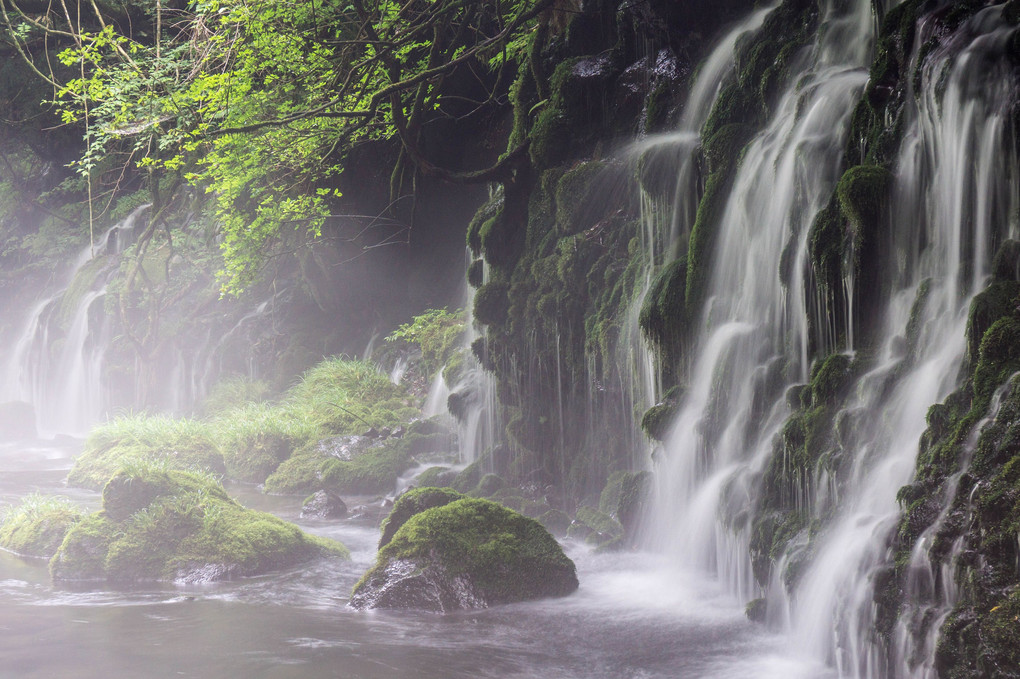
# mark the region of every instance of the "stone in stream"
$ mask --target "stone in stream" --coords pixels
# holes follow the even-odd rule
[[[557,542],[539,522],[487,500],[464,497],[419,512],[407,518],[379,552],[376,563],[355,586],[349,605],[357,609],[385,608],[414,609],[438,612],[483,608],[499,604],[571,594],[578,586],[575,567]],[[397,514],[402,504],[398,501],[391,516]]]
[[[312,518],[325,519],[344,518],[348,513],[347,504],[337,495],[331,491],[319,490],[304,500],[300,514],[301,518]]]

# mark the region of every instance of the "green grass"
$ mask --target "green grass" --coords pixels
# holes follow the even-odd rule
[[[134,414],[118,417],[93,429],[86,440],[84,452],[77,458],[68,478],[69,485],[98,490],[124,465],[144,461],[158,461],[173,468],[203,470],[221,474],[224,470],[223,457],[209,423],[191,419],[178,419],[161,415]]]
[[[332,436],[358,434],[370,429],[395,428],[421,415],[416,399],[402,386],[392,384],[387,376],[369,362],[330,357],[308,371],[276,402],[264,400],[265,388],[241,378],[230,378],[216,388],[204,408],[210,415],[203,419],[176,419],[168,416],[139,414],[122,416],[93,429],[67,480],[70,485],[99,490],[122,466],[143,460],[159,461],[169,468],[208,472],[247,482],[263,483],[282,468],[283,474],[273,482],[272,492],[302,492],[319,489],[311,482],[317,479],[324,459],[310,460],[307,454],[295,455],[296,451],[312,451],[319,440]],[[406,465],[408,454],[398,446],[380,451],[370,459],[335,470],[338,489],[370,485],[373,492],[391,484]],[[290,478],[295,467],[300,469],[299,480]]]
[[[44,558],[49,558],[57,551],[66,534],[84,515],[84,511],[65,497],[33,494],[24,498],[20,504],[6,509],[0,518],[0,547],[21,555]]]

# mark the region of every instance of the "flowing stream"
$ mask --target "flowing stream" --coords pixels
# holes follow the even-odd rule
[[[343,541],[352,551],[352,561],[322,560],[301,568],[257,578],[201,586],[143,585],[131,590],[69,589],[51,586],[45,565],[0,552],[0,676],[5,679],[143,677],[348,677],[360,679],[553,678],[595,679],[691,677],[709,679],[824,679],[832,674],[814,659],[798,657],[784,637],[747,625],[741,605],[714,583],[695,574],[677,579],[674,566],[660,556],[642,553],[596,555],[577,543],[567,546],[579,569],[581,590],[569,597],[448,615],[385,611],[359,612],[345,607],[351,588],[374,559],[381,508],[368,507],[357,517],[338,522],[300,520],[300,499],[264,496],[251,486],[230,489],[245,505],[273,512],[311,532]],[[99,506],[99,494],[66,489],[62,481],[78,448],[39,444],[0,446],[0,502],[15,502],[30,492],[66,494],[87,505]]]

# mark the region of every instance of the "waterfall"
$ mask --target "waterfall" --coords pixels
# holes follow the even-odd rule
[[[106,286],[116,269],[116,258],[130,242],[131,236],[141,215],[149,206],[143,204],[122,221],[106,230],[96,241],[81,250],[69,270],[42,299],[32,306],[3,368],[2,399],[24,401],[35,405],[39,431],[81,434],[101,417],[108,404],[101,375],[105,351],[109,344],[109,326],[102,306],[106,296]]]
[[[852,265],[844,271],[845,320],[828,319],[816,302],[809,243],[812,222],[829,201],[845,168],[843,155],[852,112],[867,81],[876,31],[871,2],[823,2],[815,41],[797,57],[787,87],[764,127],[744,149],[720,218],[703,307],[694,336],[683,399],[660,457],[649,541],[681,563],[711,572],[742,601],[766,595],[768,622],[791,632],[801,648],[830,663],[845,677],[933,677],[930,660],[916,662],[934,649],[934,635],[915,646],[901,627],[892,653],[876,630],[875,583],[892,559],[891,544],[901,514],[896,493],[912,479],[927,410],[957,387],[965,355],[969,301],[987,284],[994,245],[1017,234],[1018,193],[1009,114],[1017,95],[1007,55],[1014,30],[1001,20],[1002,6],[979,11],[947,41],[923,34],[915,42],[913,66],[922,68],[905,106],[902,137],[893,169],[890,208],[877,218],[887,237],[878,287],[873,290],[857,279]],[[794,521],[782,554],[765,555],[772,572],[756,572],[752,551],[756,522],[775,510],[763,496],[769,470],[788,467],[783,441],[803,405],[803,385],[830,368],[839,372],[846,395],[832,418],[834,443],[806,470],[791,478],[780,502]],[[948,598],[926,604],[929,614],[945,616],[953,602]],[[911,566],[916,574],[931,566],[920,543]],[[875,312],[863,329],[859,309],[864,303]],[[845,325],[843,334],[815,330]]]
[[[663,395],[662,380],[653,352],[641,336],[639,317],[642,302],[648,294],[655,274],[684,251],[695,219],[695,209],[700,198],[704,180],[700,169],[701,131],[723,83],[734,75],[734,49],[739,41],[758,30],[773,7],[769,6],[753,12],[728,30],[715,46],[703,63],[693,84],[676,131],[649,136],[634,143],[627,151],[633,163],[651,165],[664,156],[668,161],[662,166],[643,170],[652,183],[676,183],[671,195],[656,197],[643,186],[639,186],[640,200],[641,243],[643,254],[643,269],[639,275],[640,286],[635,301],[629,309],[623,333],[624,340],[619,343],[619,364],[633,368],[625,373],[632,381],[622,392],[640,398],[645,407],[652,405]],[[628,402],[627,409],[633,409],[633,404]]]
[[[752,475],[760,471],[772,449],[772,440],[789,412],[782,398],[775,399],[776,382],[799,383],[807,378],[808,321],[804,278],[794,279],[787,290],[778,276],[784,251],[793,243],[798,257],[805,258],[808,226],[837,180],[849,115],[867,79],[865,70],[872,35],[871,2],[855,2],[846,13],[830,5],[822,22],[827,28],[800,59],[799,72],[789,77],[793,85],[783,94],[767,127],[747,146],[721,218],[706,306],[699,328],[686,395],[668,441],[659,473],[653,525],[661,528],[653,538],[657,545],[693,566],[714,570],[741,598],[753,598],[757,593],[748,556],[749,526],[726,526],[720,518],[750,504]],[[761,407],[770,396],[776,402],[770,407]]]

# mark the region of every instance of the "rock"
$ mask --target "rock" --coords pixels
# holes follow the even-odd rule
[[[34,408],[30,403],[18,401],[0,403],[0,440],[21,440],[37,438],[36,417]]]
[[[561,536],[565,536],[571,524],[571,518],[564,512],[557,509],[550,509],[538,517],[538,521],[548,530],[554,535]]]
[[[448,488],[428,487],[421,487],[409,490],[398,498],[390,514],[383,522],[381,529],[382,533],[379,544],[381,550],[411,517],[427,509],[443,506],[467,496]]]
[[[766,622],[767,610],[767,600],[763,598],[759,598],[748,602],[745,608],[745,615],[751,622],[762,623]]]
[[[267,513],[246,509],[228,497],[221,485],[208,476],[139,463],[118,472],[103,489],[103,511],[80,518],[70,529],[50,563],[51,576],[57,581],[98,581],[115,582],[168,581],[192,583],[251,576],[295,565],[323,555],[348,557],[348,551],[337,542],[305,534],[299,528]]]
[[[375,565],[355,586],[349,605],[357,609],[385,608],[416,609],[438,612],[481,608],[518,601],[571,594],[578,586],[575,567],[549,532],[536,521],[493,502],[481,499],[463,498],[438,507],[427,509],[410,517],[380,551]]]
[[[496,492],[505,488],[507,484],[501,477],[495,474],[486,474],[480,480],[473,492],[474,495],[480,497],[492,497]]]
[[[590,507],[582,507],[577,510],[576,516],[567,533],[569,538],[582,540],[599,548],[616,547],[621,546],[625,531],[621,523],[610,515]]]
[[[348,509],[344,501],[336,494],[325,490],[321,490],[309,496],[304,502],[300,514],[301,518],[316,518],[323,519],[344,518],[348,513]]]

